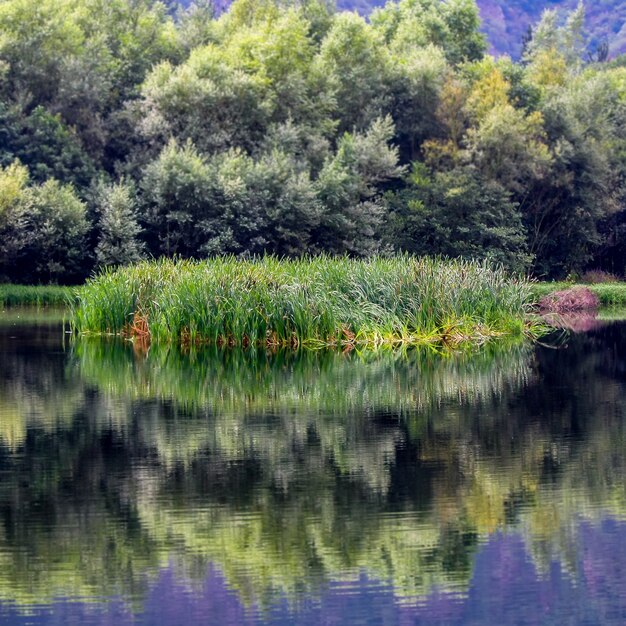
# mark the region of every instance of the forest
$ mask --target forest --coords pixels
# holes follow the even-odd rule
[[[339,12],[328,0],[237,0],[220,15],[204,0],[185,8],[148,0],[0,0],[0,282],[78,284],[98,269],[161,256],[200,259],[218,255],[295,257],[320,253],[364,257],[399,253],[485,259],[509,270],[544,278],[565,278],[593,268],[623,275],[626,264],[626,57],[609,58],[590,52],[582,5],[567,14],[547,10],[526,42],[520,60],[489,56],[475,0],[399,0],[376,10],[366,19],[352,12]]]

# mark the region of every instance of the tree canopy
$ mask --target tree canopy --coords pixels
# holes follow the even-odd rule
[[[319,0],[237,0],[219,16],[202,0],[185,9],[153,0],[0,1],[0,279],[24,282],[80,281],[97,266],[129,263],[143,256],[178,255],[192,258],[227,253],[297,255],[322,252],[363,256],[398,251],[491,259],[516,271],[557,278],[597,266],[623,275],[626,264],[624,185],[626,162],[626,65],[619,59],[603,63],[584,36],[582,4],[567,16],[548,10],[533,31],[520,62],[488,56],[474,0],[399,0],[374,11],[369,21]]]

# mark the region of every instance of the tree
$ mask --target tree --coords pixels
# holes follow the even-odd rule
[[[8,164],[16,158],[29,168],[31,178],[37,182],[44,182],[51,177],[73,184],[80,189],[87,188],[96,172],[95,164],[83,148],[77,135],[64,125],[59,115],[53,115],[42,106],[36,107],[30,114],[25,116],[15,107],[0,107],[0,118],[5,125],[6,138],[3,142],[3,153],[0,153],[0,163]]]
[[[382,34],[387,44],[394,50],[426,47],[430,44],[442,49],[448,61],[455,65],[464,62],[480,59],[483,55],[486,48],[485,36],[479,31],[480,19],[476,3],[472,0],[451,0],[447,2],[439,2],[431,0],[401,0],[397,3],[388,2],[382,9],[374,11],[371,20],[376,30]]]
[[[212,195],[215,174],[208,165],[205,157],[199,154],[190,141],[182,147],[172,140],[163,150],[157,160],[147,166],[141,185],[144,205],[144,216],[150,248],[155,255],[164,254],[168,256],[176,254],[190,256],[197,253],[202,243],[202,235],[196,228],[196,222],[203,218],[213,217],[212,207],[207,206]]]
[[[390,104],[388,85],[391,67],[389,55],[382,38],[364,19],[353,13],[342,13],[336,17],[330,30],[321,45],[318,61],[321,74],[328,77],[337,106],[338,133],[354,130],[362,131],[369,127],[373,121],[388,112]]]
[[[323,207],[323,216],[314,238],[321,248],[339,254],[370,255],[380,250],[380,233],[386,213],[386,207],[382,199],[382,185],[402,175],[403,168],[398,165],[398,149],[388,145],[393,136],[393,124],[390,117],[375,121],[367,132],[359,134],[345,134],[339,142],[337,153],[326,162],[316,182],[319,197]]]
[[[29,180],[28,169],[16,161],[4,168],[0,167],[0,277],[8,278],[16,269],[15,261],[20,247],[19,240],[19,233],[21,217],[20,213],[21,203]]]
[[[452,257],[477,258],[487,258],[516,272],[524,272],[528,267],[531,258],[527,251],[524,229],[518,206],[504,189],[495,182],[483,179],[474,171],[468,168],[456,169],[446,173],[431,173],[421,163],[414,163],[405,188],[387,196],[391,211],[390,215],[387,237],[395,249],[421,255],[444,255]]]
[[[95,251],[97,264],[101,266],[114,266],[130,264],[139,261],[143,254],[143,244],[139,241],[138,237],[142,230],[138,224],[135,212],[135,200],[132,188],[123,182],[113,184],[101,184],[97,191],[97,202],[100,215],[100,221],[99,225],[100,235]]]
[[[573,271],[580,271],[591,259],[594,251],[601,241],[597,225],[618,209],[623,197],[623,160],[618,156],[623,144],[622,117],[615,101],[615,91],[604,78],[591,74],[572,81],[568,86],[545,101],[542,107],[547,138],[551,146],[552,164],[542,179],[528,185],[522,209],[525,217],[531,249],[537,258],[536,269],[539,274],[558,276]]]
[[[143,120],[140,127],[145,136],[162,143],[174,138],[180,141],[191,140],[202,152],[212,153],[232,147],[240,147],[251,150],[259,144],[268,126],[274,106],[268,90],[267,79],[232,67],[224,51],[213,44],[193,51],[186,64],[175,67],[168,62],[158,65],[151,73],[142,87],[143,107]]]
[[[556,9],[545,10],[540,21],[533,30],[532,37],[525,47],[525,60],[532,63],[536,57],[547,52],[556,52],[563,58],[567,66],[573,69],[578,69],[582,61],[587,45],[584,29],[585,10],[582,1],[578,2],[577,8],[567,14],[564,25],[559,24],[559,15]]]
[[[20,223],[17,230],[18,250],[16,255],[19,266],[19,275],[21,280],[49,282],[66,281],[74,282],[84,278],[88,253],[86,249],[86,237],[89,227],[86,217],[86,206],[76,195],[72,187],[51,179],[40,185],[27,188],[20,199]]]

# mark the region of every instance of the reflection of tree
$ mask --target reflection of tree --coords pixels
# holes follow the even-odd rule
[[[151,352],[147,358],[135,356],[131,348],[120,344],[81,342],[75,346],[68,366],[64,355],[6,349],[0,368],[0,416],[11,414],[13,422],[0,423],[5,450],[0,457],[0,514],[4,528],[0,596],[42,600],[54,593],[94,594],[96,590],[142,590],[144,574],[166,560],[174,559],[185,572],[204,571],[202,564],[212,560],[223,567],[229,582],[247,600],[268,600],[275,591],[288,591],[293,598],[334,578],[352,579],[364,568],[374,577],[391,580],[398,596],[420,597],[434,585],[465,586],[477,542],[496,529],[517,525],[524,530],[540,565],[556,554],[575,564],[575,521],[601,508],[624,516],[623,391],[618,381],[622,372],[620,335],[611,329],[572,338],[570,349],[561,351],[515,346],[468,354],[439,356],[422,352],[362,356],[333,353],[278,354],[207,351],[185,356],[175,351]]]

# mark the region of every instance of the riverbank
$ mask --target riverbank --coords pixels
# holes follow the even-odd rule
[[[79,289],[72,317],[75,331],[82,334],[117,334],[137,340],[191,344],[282,346],[296,347],[408,345],[446,343],[482,343],[493,337],[505,335],[521,335],[528,330],[527,312],[532,298],[529,284],[480,263],[401,257],[362,260],[322,257],[283,261],[273,257],[245,261],[229,257],[198,262],[160,260],[104,272]]]
[[[37,306],[49,306],[69,305],[75,297],[76,288],[63,286],[49,285],[39,285],[33,286],[10,284],[0,284],[0,307],[6,307],[32,305]]]
[[[531,284],[531,291],[533,300],[538,301],[543,297],[557,291],[560,291],[574,287],[585,287],[598,296],[599,302],[602,307],[611,307],[622,306],[626,307],[626,282],[604,283],[592,284],[564,282],[540,282]]]

